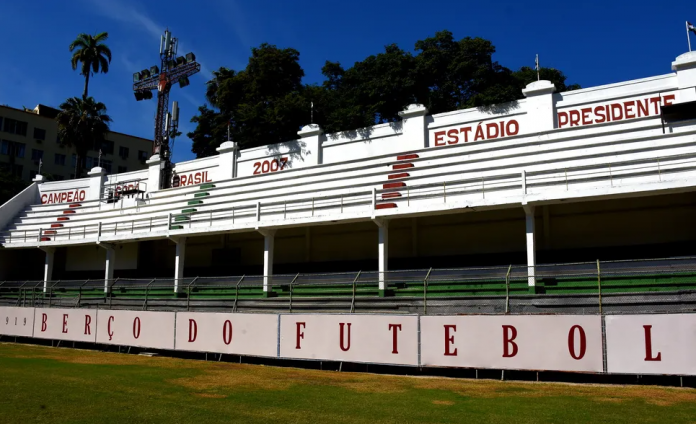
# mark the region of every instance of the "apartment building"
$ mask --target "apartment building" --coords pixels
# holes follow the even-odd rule
[[[58,139],[58,126],[55,119],[60,110],[39,104],[33,109],[19,109],[0,105],[0,169],[4,169],[22,179],[29,181],[37,175],[41,162],[41,173],[51,179],[60,180],[75,178],[76,156],[74,147],[61,146]],[[102,155],[99,159],[99,145],[89,151],[86,161],[86,169],[90,169],[101,161],[100,165],[110,174],[139,170],[146,168],[145,161],[150,157],[152,150],[152,140],[142,138],[116,132],[110,132],[105,143],[101,147]]]

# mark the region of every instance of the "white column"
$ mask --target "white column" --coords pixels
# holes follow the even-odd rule
[[[179,237],[174,240],[176,246],[174,286],[174,292],[177,293],[180,289],[183,284],[184,272],[185,261],[186,243],[186,237]]]
[[[232,141],[227,141],[223,143],[216,149],[219,153],[219,159],[218,174],[217,176],[218,180],[225,180],[235,178],[237,175],[237,154],[239,149],[238,144]]]
[[[302,157],[305,165],[315,165],[323,163],[322,147],[323,135],[322,137],[323,131],[317,124],[312,124],[302,127],[298,134],[300,138],[302,153]]]
[[[528,284],[531,288],[536,285],[535,271],[536,263],[535,238],[535,227],[534,206],[527,205],[523,205],[525,213],[526,231],[526,245],[527,255],[528,277]]]
[[[420,104],[411,104],[404,110],[398,113],[402,120],[402,134],[400,144],[405,150],[420,149],[429,147],[428,130],[426,119],[428,109],[424,106]]]
[[[159,154],[152,155],[146,162],[148,166],[148,173],[147,190],[148,192],[157,191],[160,189],[160,185],[161,171],[163,164]]]
[[[268,296],[271,292],[272,288],[273,264],[274,258],[274,241],[276,230],[258,230],[264,237],[264,252],[263,275],[263,288],[264,296]]]
[[[106,249],[105,271],[104,290],[105,294],[110,292],[109,284],[113,279],[116,257],[116,252],[114,246],[106,245],[102,244],[101,246]]]
[[[527,98],[526,106],[527,112],[527,117],[525,125],[530,125],[529,132],[544,132],[553,130],[556,126],[556,122],[555,103],[553,99],[553,94],[556,88],[554,84],[546,80],[539,80],[529,84],[521,91]]]
[[[43,290],[45,294],[47,292],[48,284],[52,279],[52,275],[54,266],[54,260],[55,248],[42,248],[41,250],[45,252],[44,275],[44,279],[43,281],[44,283]]]
[[[100,167],[93,167],[88,173],[89,181],[89,185],[90,189],[86,200],[99,200],[102,196],[104,188],[104,177],[106,173],[105,170]]]
[[[389,222],[386,220],[375,220],[375,222],[378,226],[378,276],[380,296],[384,296],[387,286],[386,272],[388,271],[388,226]]]

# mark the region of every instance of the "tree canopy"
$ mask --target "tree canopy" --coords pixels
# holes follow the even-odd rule
[[[491,59],[496,49],[488,39],[466,37],[456,41],[450,31],[442,31],[416,43],[414,52],[405,51],[395,44],[385,46],[384,52],[370,56],[348,68],[337,62],[327,61],[321,70],[325,79],[322,84],[307,85],[302,83],[304,72],[299,63],[299,52],[291,48],[282,49],[265,43],[254,49],[245,69],[237,71],[223,67],[213,73],[213,78],[207,83],[206,97],[209,104],[203,105],[192,119],[197,128],[187,135],[193,140],[192,151],[199,157],[214,155],[216,149],[226,138],[228,123],[232,138],[243,147],[252,147],[296,139],[299,128],[310,123],[310,102],[314,104],[314,123],[318,124],[327,132],[347,131],[401,119],[398,113],[411,103],[422,103],[433,114],[459,109],[509,102],[523,97],[521,90],[528,84],[537,79],[536,70],[525,66],[514,72]],[[559,91],[578,89],[579,85],[567,85],[564,72],[550,68],[541,68],[541,77],[554,83]]]
[[[81,75],[85,76],[85,84],[82,98],[87,100],[88,94],[88,86],[91,73],[108,73],[112,56],[109,47],[103,43],[108,39],[108,33],[103,32],[93,36],[88,34],[82,33],[69,45],[69,49],[73,54],[71,60],[72,69],[75,70],[80,66]]]
[[[109,129],[109,124],[112,120],[107,113],[106,107],[103,103],[95,101],[92,96],[85,99],[74,97],[68,99],[59,106],[61,110],[56,118],[58,125],[58,134],[61,145],[74,146],[78,158],[76,168],[75,179],[79,177],[85,165],[86,155],[89,149],[103,144]]]

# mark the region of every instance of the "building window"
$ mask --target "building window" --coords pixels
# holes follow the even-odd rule
[[[114,142],[112,141],[106,140],[101,143],[96,143],[94,144],[94,148],[93,150],[98,153],[101,149],[102,154],[113,154],[114,152]]]
[[[145,151],[139,151],[138,154],[138,160],[142,162],[145,162],[148,158],[148,153]]]
[[[33,161],[37,161],[37,162],[42,159],[43,155],[43,150],[36,149],[32,149],[32,153],[31,160]]]
[[[101,167],[109,174],[111,174],[112,170],[112,161],[110,160],[104,160],[104,158],[101,162]],[[95,163],[96,165],[96,161],[95,159]]]
[[[128,147],[120,146],[119,149],[119,156],[123,159],[127,159],[129,156],[129,149]]]
[[[0,145],[0,154],[4,155],[13,156],[20,158],[24,158],[26,145],[22,143],[13,142],[8,140],[2,140],[2,142]]]
[[[127,167],[125,166],[118,166],[118,173],[123,173],[127,172]]]
[[[55,154],[55,164],[64,166],[65,164],[66,159],[66,155],[62,154]],[[74,158],[74,155],[73,156]]]
[[[3,125],[3,131],[6,132],[23,136],[26,136],[27,132],[28,124],[27,122],[19,121],[13,119],[5,118]]]
[[[45,141],[46,137],[46,130],[44,129],[34,127],[34,139],[38,140]]]

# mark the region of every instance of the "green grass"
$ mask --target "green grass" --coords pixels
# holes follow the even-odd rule
[[[607,422],[679,423],[693,422],[696,415],[696,390],[637,386],[601,386],[402,377],[282,368],[117,354],[0,343],[0,423],[126,423],[385,423],[560,423],[571,422],[586,423]]]

